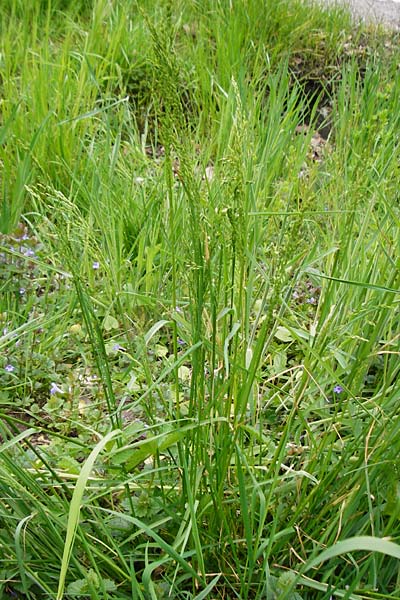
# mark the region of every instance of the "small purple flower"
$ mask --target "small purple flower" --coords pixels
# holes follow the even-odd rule
[[[59,388],[56,383],[52,382],[51,384],[50,391],[50,395],[54,395],[57,393],[63,393],[62,389]]]
[[[314,297],[311,297],[306,300],[306,303],[314,305],[318,302],[317,301]]]
[[[112,350],[115,352],[117,352],[122,349],[121,345],[118,343],[117,343],[113,345]]]
[[[5,371],[9,373],[13,372],[15,370],[15,366],[11,365],[12,364],[7,364],[5,367]]]
[[[29,249],[27,249],[22,253],[27,257],[35,257],[35,253],[32,249],[28,248]]]
[[[343,387],[339,385],[335,385],[334,389],[333,387],[333,392],[336,394],[341,394],[343,391]]]
[[[100,263],[98,261],[94,261],[96,262],[93,262],[92,267],[94,270],[98,270],[100,267]]]
[[[26,290],[25,288],[21,287],[19,291],[19,293],[21,296],[25,294]]]
[[[186,344],[186,343],[182,338],[178,338],[177,340],[177,344],[180,346],[182,346]]]

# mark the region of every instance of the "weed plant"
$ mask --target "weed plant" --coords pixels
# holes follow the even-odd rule
[[[293,0],[109,1],[76,2],[3,0],[0,9],[1,165],[0,264],[1,376],[0,409],[0,598],[225,599],[399,598],[400,519],[399,320],[399,58],[395,34],[354,28],[344,10],[329,11]]]

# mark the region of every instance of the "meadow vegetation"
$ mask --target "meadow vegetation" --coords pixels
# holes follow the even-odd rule
[[[400,597],[400,515],[399,206],[400,56],[396,34],[353,26],[344,10],[327,11],[295,0],[2,0],[0,7],[0,177],[2,197],[0,217],[0,598],[32,599],[192,599],[371,599]]]

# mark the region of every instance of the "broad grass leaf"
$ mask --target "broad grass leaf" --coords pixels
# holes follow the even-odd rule
[[[99,454],[104,448],[110,440],[120,434],[121,430],[116,430],[108,433],[94,448],[85,462],[77,481],[71,501],[68,518],[66,537],[61,567],[57,596],[57,600],[61,600],[63,596],[65,581],[72,552],[73,545],[79,521],[82,501],[87,482],[96,460]]]
[[[370,536],[358,536],[341,541],[328,548],[312,560],[308,562],[304,571],[305,572],[325,561],[343,554],[358,551],[376,552],[384,554],[400,560],[400,545],[393,543],[387,539]]]

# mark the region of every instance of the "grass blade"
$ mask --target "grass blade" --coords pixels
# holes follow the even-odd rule
[[[67,529],[59,581],[57,595],[57,600],[62,600],[65,585],[65,581],[73,547],[73,545],[79,521],[82,500],[88,478],[93,468],[95,462],[99,454],[104,448],[110,440],[120,434],[120,430],[115,430],[108,433],[95,447],[85,462],[77,481],[71,501],[68,518]]]

